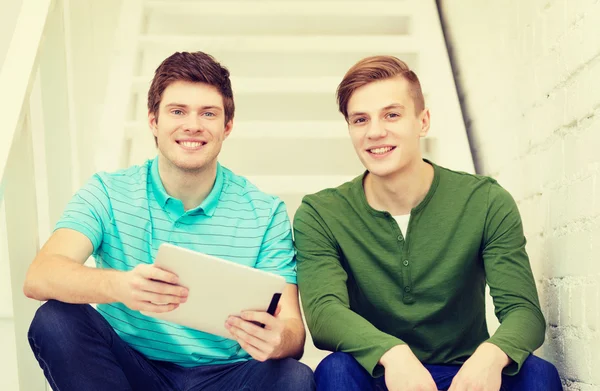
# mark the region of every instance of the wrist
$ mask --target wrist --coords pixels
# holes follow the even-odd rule
[[[496,345],[489,342],[485,342],[479,346],[476,352],[487,355],[493,363],[501,369],[502,369],[509,365],[512,360],[508,356],[505,352]]]
[[[379,361],[379,364],[386,368],[391,362],[403,361],[410,356],[414,357],[412,351],[408,345],[404,344],[400,345],[397,345],[391,348],[383,354]]]
[[[119,287],[123,286],[122,279],[126,273],[120,271],[114,270],[106,270],[107,274],[102,280],[101,288],[103,295],[107,298],[107,302],[122,302],[120,291]]]

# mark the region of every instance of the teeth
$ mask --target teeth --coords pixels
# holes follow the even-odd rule
[[[183,141],[179,143],[186,147],[192,148],[196,148],[202,145],[202,143],[200,142],[193,142],[187,141]]]
[[[390,147],[384,147],[386,148],[381,148],[371,149],[370,152],[376,154],[383,154],[388,152],[394,148]]]

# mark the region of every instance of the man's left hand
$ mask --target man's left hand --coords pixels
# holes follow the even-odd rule
[[[447,391],[499,391],[501,386],[501,377],[503,368],[510,363],[510,359],[500,348],[493,344],[489,343],[483,343],[463,365],[453,380],[451,386]]]
[[[266,312],[248,311],[244,311],[241,317],[230,316],[224,325],[229,331],[234,339],[238,342],[243,349],[255,359],[262,362],[271,359],[281,358],[284,348],[285,321],[275,317]],[[264,324],[264,329],[252,322],[258,322]]]

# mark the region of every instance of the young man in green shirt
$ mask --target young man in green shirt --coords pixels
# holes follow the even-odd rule
[[[308,326],[317,347],[334,351],[318,367],[315,374],[318,390],[352,390],[435,391],[562,390],[561,382],[554,365],[529,354],[543,344],[545,324],[527,254],[519,211],[512,197],[494,179],[448,170],[422,158],[419,143],[429,130],[430,114],[425,105],[418,78],[403,62],[394,57],[379,56],[362,59],[347,72],[337,91],[339,108],[348,123],[349,133],[358,156],[366,168],[366,172],[349,183],[305,197],[295,216],[294,227],[298,256],[298,281]],[[490,288],[500,326],[493,336],[489,337],[485,316],[485,282]]]

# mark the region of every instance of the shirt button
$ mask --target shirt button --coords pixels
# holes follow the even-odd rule
[[[402,241],[402,236],[400,235],[398,235],[397,239],[398,241]]]
[[[408,293],[412,290],[411,289],[409,286],[406,286],[404,289],[405,292]]]
[[[403,264],[404,266],[408,266],[409,265],[409,261],[408,260],[404,260]]]

